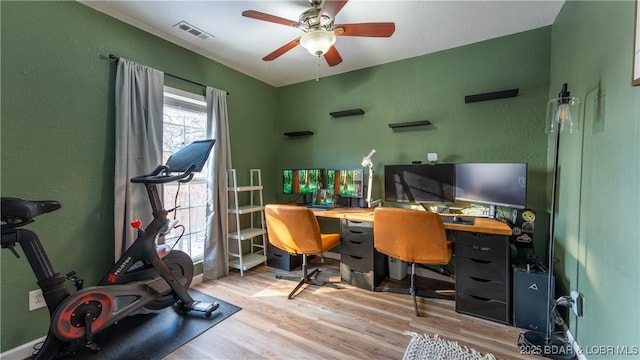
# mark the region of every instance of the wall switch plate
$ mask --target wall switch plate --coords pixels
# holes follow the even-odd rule
[[[32,311],[46,306],[46,303],[44,299],[43,294],[41,289],[37,289],[29,292],[29,311]]]
[[[572,309],[575,315],[579,317],[583,317],[584,315],[584,296],[580,293],[576,291],[571,291],[571,297],[573,301],[572,304]]]

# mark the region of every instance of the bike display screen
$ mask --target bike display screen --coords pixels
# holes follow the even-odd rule
[[[196,166],[193,172],[201,172],[209,156],[211,150],[215,142],[215,139],[209,139],[207,140],[203,140],[195,141],[174,153],[168,158],[166,165],[170,170],[170,172],[186,172],[192,164]]]

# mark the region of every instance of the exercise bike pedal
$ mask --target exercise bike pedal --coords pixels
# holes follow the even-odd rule
[[[216,302],[212,303],[197,301],[190,303],[192,304],[179,306],[184,313],[191,311],[203,312],[207,318],[211,317],[212,313],[219,308],[219,303]]]

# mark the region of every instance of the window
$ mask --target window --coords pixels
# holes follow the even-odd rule
[[[190,255],[194,261],[202,260],[204,252],[204,242],[206,227],[206,208],[207,190],[206,183],[207,165],[202,172],[195,174],[194,179],[187,183],[174,183],[164,184],[163,201],[166,209],[177,207],[176,212],[168,214],[170,218],[176,217],[178,224],[184,226],[184,234],[181,227],[174,230],[164,238],[165,243],[172,247],[183,251]],[[170,155],[177,150],[193,141],[207,138],[206,133],[207,127],[206,104],[205,97],[165,86],[164,93],[163,146],[163,163],[165,163]]]

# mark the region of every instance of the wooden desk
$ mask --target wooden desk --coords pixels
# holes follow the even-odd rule
[[[498,220],[477,217],[473,225],[445,222],[444,227],[450,231],[455,240],[456,282],[456,311],[507,324],[511,323],[511,275],[509,240],[512,230],[508,225]],[[317,217],[338,219],[341,223],[341,280],[361,288],[372,290],[387,276],[386,256],[376,251],[373,244],[373,230],[374,224],[373,208],[336,208],[328,210],[313,210]],[[452,214],[439,214],[443,216],[455,216]]]
[[[446,222],[444,224],[445,229],[481,233],[512,236],[512,230],[508,225],[498,220],[487,218],[477,217],[473,225],[469,225]],[[316,216],[326,218],[344,219],[356,221],[373,221],[373,209],[369,208],[336,208],[332,209],[326,210],[313,209]],[[439,214],[443,217],[448,216],[450,217],[455,214]]]

